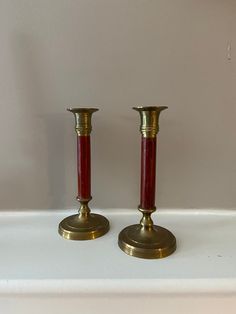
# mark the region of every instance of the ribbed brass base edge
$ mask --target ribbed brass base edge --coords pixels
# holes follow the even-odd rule
[[[158,226],[154,226],[154,229],[151,233],[153,234],[145,234],[142,229],[140,225],[136,224],[137,225],[132,225],[125,228],[120,232],[118,239],[118,244],[121,250],[127,254],[135,257],[147,259],[157,259],[166,257],[172,254],[176,249],[176,239],[174,235],[168,230],[162,227]]]
[[[73,215],[66,218],[61,221],[58,227],[58,231],[61,236],[65,239],[70,240],[92,240],[102,236],[106,234],[109,230],[109,222],[104,216],[96,214],[90,214],[88,220],[80,220],[78,214],[74,215]]]

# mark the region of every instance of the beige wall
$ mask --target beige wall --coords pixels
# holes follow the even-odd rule
[[[169,106],[169,110],[162,114],[160,121],[160,133],[158,150],[158,181],[157,206],[165,208],[197,208],[216,207],[231,208],[236,206],[236,11],[236,0],[58,0],[0,0],[0,159],[0,209],[23,208],[66,208],[75,207],[76,183],[74,121],[72,115],[64,111],[68,104],[100,107],[100,111],[94,115],[92,140],[93,184],[93,206],[99,208],[136,207],[139,200],[139,116],[130,108],[136,104],[156,104]],[[231,60],[227,59],[227,42],[232,44]]]

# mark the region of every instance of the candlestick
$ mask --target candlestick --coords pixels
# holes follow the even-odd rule
[[[91,214],[88,202],[92,199],[91,194],[91,163],[90,140],[90,134],[92,130],[91,119],[93,113],[99,109],[93,108],[69,108],[67,110],[73,113],[75,117],[75,130],[77,134],[77,162],[78,184],[78,194],[77,199],[80,203],[79,213],[68,217],[61,221],[58,231],[61,236],[67,239],[76,240],[87,240],[94,239],[103,235],[109,231],[109,221],[104,216],[96,214]]]
[[[134,107],[133,109],[139,112],[141,119],[140,131],[142,135],[141,142],[141,178],[140,201],[139,210],[143,216],[139,224],[132,225],[125,228],[120,232],[118,242],[119,246],[126,254],[137,257],[149,259],[161,258],[171,255],[176,249],[176,240],[173,234],[165,228],[154,225],[150,215],[156,210],[155,203],[156,159],[156,136],[159,131],[159,116],[161,111],[168,108],[163,106],[159,107],[151,106],[153,107]]]

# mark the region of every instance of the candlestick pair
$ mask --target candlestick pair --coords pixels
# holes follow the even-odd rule
[[[141,154],[141,190],[139,211],[143,214],[140,224],[131,225],[122,230],[119,235],[118,242],[120,248],[126,253],[133,256],[144,258],[160,258],[165,257],[173,253],[176,248],[176,240],[173,234],[166,229],[159,226],[155,226],[151,218],[151,214],[156,210],[155,203],[156,160],[156,136],[159,130],[159,116],[161,111],[168,108],[163,106],[159,107],[151,106],[147,107],[138,107],[132,108],[140,113],[141,121],[140,131],[142,135]],[[59,225],[59,232],[64,238],[74,240],[83,240],[94,239],[107,233],[109,229],[109,222],[104,216],[96,214],[91,214],[88,203],[91,199],[91,162],[90,149],[91,117],[94,112],[98,110],[94,108],[71,108],[67,110],[73,113],[75,117],[75,128],[77,135],[77,159],[78,181],[78,195],[77,199],[80,203],[79,213],[68,217],[61,221]]]

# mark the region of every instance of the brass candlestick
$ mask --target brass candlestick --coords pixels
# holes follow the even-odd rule
[[[80,203],[79,213],[66,218],[60,222],[58,231],[60,235],[66,239],[75,240],[87,240],[94,239],[103,235],[109,231],[109,221],[104,216],[96,214],[91,214],[88,202],[92,199],[91,194],[91,164],[90,141],[90,134],[92,130],[91,121],[91,117],[94,112],[98,110],[94,108],[71,108],[67,110],[73,113],[75,117],[75,130],[77,134],[77,159],[78,181],[78,194],[77,199]]]
[[[168,107],[136,107],[132,108],[140,113],[141,121],[140,131],[142,135],[141,158],[141,190],[139,210],[143,216],[139,224],[132,225],[127,227],[120,232],[118,242],[119,246],[126,254],[137,257],[149,259],[162,258],[172,254],[176,249],[176,240],[173,234],[165,228],[154,225],[150,215],[156,210],[155,203],[155,185],[156,163],[156,136],[159,130],[159,125],[158,123],[160,112]]]

